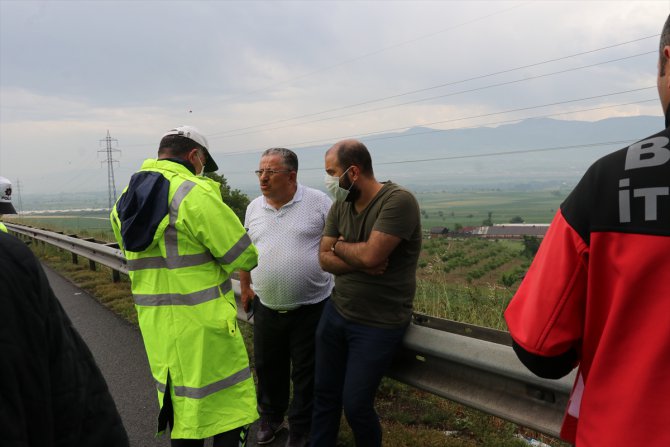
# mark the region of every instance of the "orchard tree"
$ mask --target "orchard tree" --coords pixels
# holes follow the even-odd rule
[[[489,210],[487,219],[486,219],[482,222],[482,226],[493,226],[492,215],[493,213],[490,211]]]
[[[538,237],[525,235],[523,237],[523,242],[524,248],[522,252],[522,255],[530,259],[533,259],[537,252],[540,246],[541,241]]]
[[[206,176],[220,184],[220,189],[223,202],[227,204],[238,217],[243,224],[244,220],[246,209],[250,202],[248,197],[238,189],[233,189],[229,186],[225,177],[214,172],[210,173],[205,173]]]

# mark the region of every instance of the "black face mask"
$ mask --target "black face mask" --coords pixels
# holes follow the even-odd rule
[[[344,179],[345,184],[341,185],[342,188],[349,190],[349,193],[344,200],[345,202],[349,202],[353,203],[359,198],[361,194],[360,189],[358,189],[356,185],[351,181],[349,179],[347,175],[345,175],[343,181]]]
[[[666,128],[670,127],[670,104],[669,104],[665,112],[665,124]]]

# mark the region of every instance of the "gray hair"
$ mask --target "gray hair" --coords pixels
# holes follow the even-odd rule
[[[273,155],[280,155],[282,158],[282,162],[284,166],[288,169],[292,171],[298,171],[298,158],[296,154],[292,151],[288,149],[284,148],[271,148],[266,150],[262,153],[262,157]]]

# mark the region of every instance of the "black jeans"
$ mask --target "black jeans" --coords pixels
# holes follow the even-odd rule
[[[342,409],[352,430],[356,447],[379,447],[382,443],[382,433],[378,416],[374,408],[374,400],[381,380],[406,332],[407,326],[396,328],[379,328],[356,323],[341,316],[330,301],[325,307],[316,335],[316,369],[314,415],[311,436],[311,447],[334,447],[337,441]]]
[[[256,371],[258,379],[257,391],[259,412],[261,416],[275,422],[283,421],[287,408],[290,430],[297,433],[310,433],[313,404],[315,344],[315,332],[326,300],[310,305],[304,305],[292,311],[280,312],[265,307],[257,296],[253,301],[254,311],[254,354]],[[293,398],[289,407],[289,398],[291,381],[293,385]]]

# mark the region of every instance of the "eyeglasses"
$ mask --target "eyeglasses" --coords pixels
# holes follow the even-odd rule
[[[258,177],[262,177],[264,174],[268,174],[269,176],[273,176],[278,173],[284,173],[291,172],[291,170],[280,170],[265,169],[261,170],[255,170],[254,172]]]

